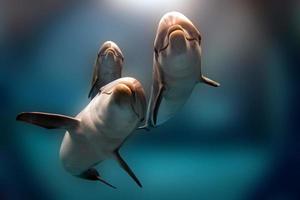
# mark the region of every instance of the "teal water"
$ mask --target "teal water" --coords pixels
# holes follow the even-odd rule
[[[96,6],[94,2],[71,7],[50,22],[46,20],[35,32],[34,37],[0,50],[6,59],[1,64],[1,96],[2,110],[1,154],[0,177],[2,186],[0,192],[2,199],[54,199],[58,200],[73,199],[189,199],[214,200],[267,199],[297,199],[295,184],[289,177],[296,177],[298,165],[290,164],[298,161],[291,156],[295,145],[294,134],[298,132],[292,129],[289,106],[289,99],[294,92],[290,85],[288,66],[293,62],[284,56],[281,46],[273,41],[270,32],[249,3],[244,8],[231,2],[225,5],[214,2],[203,4],[197,1],[191,1],[189,6],[181,7],[175,5],[158,9],[153,12],[130,12],[105,6],[105,1]],[[138,130],[121,149],[121,153],[144,185],[141,190],[113,160],[106,161],[97,167],[105,179],[119,188],[114,190],[100,183],[84,181],[71,176],[63,168],[58,155],[64,131],[56,130],[48,130],[15,121],[15,116],[21,111],[40,111],[64,114],[74,116],[89,102],[88,95],[94,60],[100,44],[107,40],[113,40],[122,48],[125,58],[124,76],[131,76],[140,80],[144,87],[148,97],[150,93],[152,70],[152,58],[153,42],[157,23],[164,12],[177,9],[190,18],[200,29],[203,35],[203,72],[221,83],[221,88],[211,88],[204,85],[197,85],[185,106],[175,117],[160,127],[149,132]],[[287,186],[280,190],[277,184],[282,182]]]

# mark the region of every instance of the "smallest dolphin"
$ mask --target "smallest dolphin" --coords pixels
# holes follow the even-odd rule
[[[122,70],[124,61],[124,57],[122,52],[118,45],[112,41],[107,41],[102,44],[97,54],[97,57],[95,61],[92,78],[91,87],[88,97],[92,99],[97,95],[101,87],[119,78],[121,78],[122,74]]]

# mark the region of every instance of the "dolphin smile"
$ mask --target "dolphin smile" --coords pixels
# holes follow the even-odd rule
[[[100,56],[104,57],[106,56],[110,53],[111,53],[117,58],[122,60],[123,61],[124,61],[124,57],[123,56],[118,50],[113,47],[110,47],[106,48],[101,54],[100,52]]]
[[[170,27],[169,27],[167,36],[166,36],[165,40],[167,40],[166,45],[161,48],[158,52],[161,52],[167,49],[170,44],[170,38],[173,33],[181,31],[184,36],[184,38],[188,41],[192,41],[197,40],[198,42],[198,38],[190,37],[189,33],[181,26],[177,24],[176,24],[174,25]]]
[[[102,56],[106,56],[110,54],[111,53],[116,57],[118,57],[118,55],[116,51],[112,48],[108,48],[100,55]]]

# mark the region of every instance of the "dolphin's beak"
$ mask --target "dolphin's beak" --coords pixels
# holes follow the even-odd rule
[[[117,86],[112,89],[112,94],[114,99],[117,104],[121,106],[127,104],[128,106],[129,101],[131,102],[132,91],[131,90],[127,85],[123,84],[118,84]]]
[[[171,32],[169,36],[169,41],[171,48],[183,50],[186,49],[187,45],[187,44],[184,32],[181,30],[176,30],[172,32]]]
[[[170,26],[168,30],[168,36],[169,38],[171,34],[176,31],[182,31],[184,35],[185,33],[185,32],[182,26],[181,26],[177,24],[177,25]]]

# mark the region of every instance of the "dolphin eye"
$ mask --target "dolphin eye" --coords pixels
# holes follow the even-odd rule
[[[198,35],[198,39],[199,45],[201,42],[201,37],[202,36]]]
[[[120,57],[122,62],[124,62],[124,58],[120,53],[119,57]]]
[[[158,49],[154,48],[155,58],[157,59],[159,55],[157,50]]]
[[[135,103],[137,99],[136,98],[136,92],[134,92],[133,91],[132,96]]]

